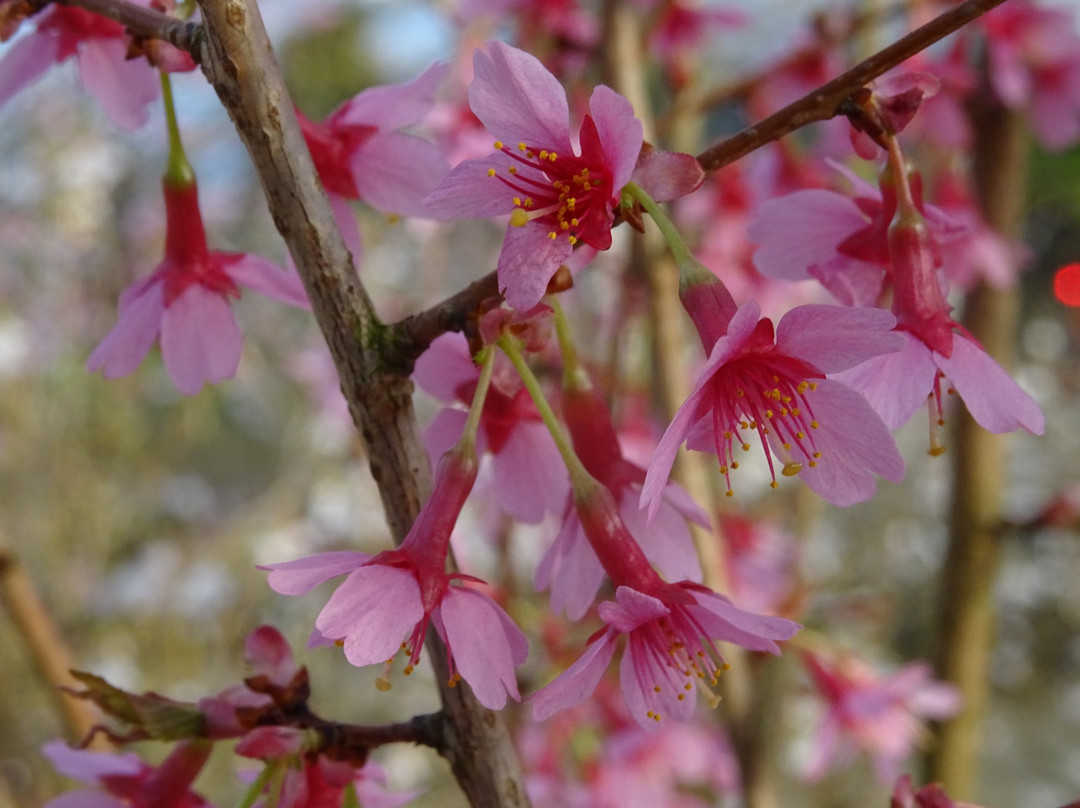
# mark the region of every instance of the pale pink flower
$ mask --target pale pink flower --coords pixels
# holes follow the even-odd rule
[[[48,69],[74,57],[82,85],[102,106],[112,121],[122,129],[130,131],[138,128],[147,122],[149,115],[147,105],[158,97],[161,89],[157,72],[145,59],[127,59],[130,39],[120,23],[76,7],[51,4],[33,17],[35,29],[19,38],[0,60],[0,106],[5,103],[18,92],[41,78]],[[189,60],[168,58],[162,66],[191,71],[196,66]],[[148,5],[147,0],[136,0],[137,5]],[[176,48],[160,49],[172,55]]]
[[[319,637],[341,642],[347,660],[356,667],[389,662],[401,650],[409,657],[405,673],[410,673],[419,659],[429,622],[446,644],[451,680],[466,679],[480,702],[491,709],[502,709],[508,696],[519,699],[514,670],[527,659],[528,642],[512,620],[490,597],[467,582],[483,583],[473,577],[445,572],[450,534],[476,477],[476,458],[465,450],[445,454],[437,471],[434,489],[400,547],[372,556],[357,552],[327,553],[261,567],[270,571],[269,585],[280,594],[298,595],[331,578],[348,574],[315,620]]]
[[[726,512],[719,517],[719,533],[723,538],[732,600],[739,606],[752,611],[771,614],[782,613],[794,596],[795,590],[799,545],[795,538],[770,521],[752,519]]]
[[[1036,136],[1049,149],[1057,151],[1076,143],[1080,136],[1080,37],[1077,32],[1072,9],[1045,6],[1028,0],[1015,0],[984,15],[976,24],[985,31],[991,85],[1001,101],[1008,107],[1025,111]]]
[[[392,792],[387,789],[386,773],[375,762],[370,761],[358,766],[347,761],[333,760],[323,755],[313,755],[305,746],[310,734],[298,728],[277,726],[263,726],[252,730],[237,744],[235,751],[237,755],[265,760],[280,758],[290,759],[291,763],[286,769],[275,804],[281,808],[334,808],[343,804],[349,790],[353,789],[363,808],[399,808],[417,797],[419,792]]]
[[[759,308],[753,300],[741,306],[720,332],[727,315],[712,312],[713,301],[702,300],[704,312],[690,309],[703,340],[716,339],[691,394],[677,412],[657,448],[642,491],[641,504],[654,515],[678,449],[684,440],[691,449],[716,453],[730,492],[730,473],[739,467],[736,450],[749,451],[751,434],[762,446],[776,487],[774,455],[781,464],[784,477],[798,475],[813,490],[833,504],[848,505],[871,498],[875,489],[875,474],[899,483],[905,468],[890,432],[862,397],[850,388],[825,376],[854,366],[870,357],[896,350],[903,344],[890,330],[896,319],[882,310],[809,305],[790,310],[781,320],[774,335],[772,321],[759,318]],[[715,284],[701,284],[692,288],[706,291]]]
[[[493,381],[485,400],[477,437],[477,452],[490,457],[490,472],[485,468],[497,505],[518,521],[529,524],[539,523],[547,513],[560,509],[565,503],[569,486],[565,465],[531,398],[510,366],[497,360]],[[442,409],[425,431],[425,443],[433,463],[460,438],[467,416],[465,408],[472,399],[480,371],[470,357],[466,340],[459,334],[445,334],[434,340],[428,350],[417,360],[413,377],[419,387],[444,403],[459,405]]]
[[[233,377],[238,369],[243,339],[228,299],[240,297],[240,285],[301,308],[310,307],[300,279],[257,255],[209,251],[200,213],[196,185],[177,187],[165,182],[164,187],[166,210],[165,257],[150,276],[128,287],[120,296],[117,324],[88,357],[87,370],[101,370],[107,379],[117,378],[134,372],[159,336],[166,369],[175,386],[184,394],[195,395],[205,383],[216,383]]]
[[[614,496],[620,516],[648,558],[668,579],[701,581],[702,573],[688,524],[693,522],[708,528],[709,518],[679,485],[670,482],[663,492],[661,505],[654,521],[646,520],[638,505],[645,476],[644,470],[624,457],[606,403],[598,391],[590,385],[586,389],[572,388],[564,390],[563,415],[572,439],[575,452],[586,468]],[[537,569],[535,583],[539,590],[551,590],[551,608],[575,620],[582,618],[592,603],[603,579],[603,567],[591,548],[571,497],[568,501],[562,528]]]
[[[497,268],[500,288],[511,306],[525,310],[540,301],[552,276],[580,242],[600,251],[611,246],[611,228],[622,188],[631,180],[642,148],[642,127],[627,100],[603,84],[594,90],[579,135],[579,151],[572,148],[567,98],[557,79],[533,56],[494,40],[474,55],[474,78],[469,91],[470,106],[496,140],[494,154],[460,163],[427,199],[432,214],[448,218],[480,218],[511,214]],[[687,193],[701,183],[702,172],[689,155],[656,155],[670,170],[651,170],[652,175],[665,174],[664,187],[652,194],[657,199],[672,198],[669,192]]]
[[[204,741],[182,742],[157,766],[153,766],[132,753],[105,753],[71,748],[61,741],[46,743],[42,751],[59,773],[97,787],[98,790],[81,790],[66,793],[49,801],[43,808],[209,808],[210,803],[191,790],[190,786],[202,769],[212,749],[211,744]]]
[[[960,693],[950,685],[933,680],[929,666],[922,663],[910,664],[889,675],[878,675],[862,661],[850,656],[832,660],[811,652],[804,652],[804,659],[816,691],[825,701],[825,710],[815,734],[812,757],[803,774],[809,779],[816,780],[847,757],[857,748],[871,755],[877,776],[883,783],[894,782],[900,766],[913,749],[923,729],[922,719],[947,719],[960,709]]]

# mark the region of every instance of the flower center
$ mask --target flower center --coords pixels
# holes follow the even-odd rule
[[[493,146],[514,162],[507,167],[505,176],[493,168],[488,168],[488,175],[499,180],[514,191],[511,225],[520,227],[537,220],[549,228],[547,236],[553,240],[564,236],[572,246],[580,240],[600,250],[609,246],[612,193],[612,180],[604,166],[590,165],[581,156],[563,155],[521,142],[514,149],[497,140]]]

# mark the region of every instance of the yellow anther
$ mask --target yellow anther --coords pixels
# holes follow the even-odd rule
[[[513,210],[510,216],[510,225],[517,227],[521,227],[527,224],[529,220],[528,215],[525,210],[519,207]]]
[[[782,475],[788,477],[796,476],[803,468],[803,464],[800,462],[789,462],[784,464],[782,471]]]
[[[551,162],[555,162],[557,158],[557,153],[555,152],[550,152],[548,156],[548,160]]]
[[[740,446],[744,452],[748,452],[750,450],[750,446],[748,443],[744,443]]]
[[[571,245],[575,245],[578,241],[577,237],[573,235],[569,235],[571,236],[568,236],[568,240]]]
[[[504,143],[503,145],[502,141],[496,140],[493,145],[495,150],[502,150],[504,147]]]
[[[507,169],[510,174],[514,174],[518,173],[517,167],[515,166],[511,166]]]
[[[805,439],[805,435],[806,434],[801,431],[800,431],[796,433],[796,438],[800,440],[801,440]]]
[[[530,197],[526,197],[524,201],[524,207],[528,208],[532,208],[534,205],[534,200]]]
[[[779,485],[777,481],[773,480],[770,484],[770,488],[776,489],[780,486]]]
[[[765,412],[766,418],[772,419],[774,417],[774,413],[772,409],[767,409]]]
[[[821,456],[821,452],[819,451],[817,451],[813,453],[813,457],[816,458],[820,458]]]
[[[539,156],[541,160],[547,160],[548,158],[548,154],[547,150],[542,150],[539,152]]]
[[[555,240],[558,234],[554,231],[550,231],[548,234],[548,238],[552,240]]]
[[[661,687],[658,685],[654,686],[654,692],[656,692],[658,693],[661,692]]]
[[[520,197],[515,196],[513,199],[514,204],[519,207],[522,206],[522,201]]]
[[[560,229],[564,231],[569,230],[570,226],[568,222],[564,221],[563,220],[560,224]]]
[[[375,681],[376,688],[381,692],[386,692],[392,689],[392,685],[390,681],[382,677],[378,677]]]
[[[519,141],[518,146],[519,151],[525,152],[527,150],[527,146],[524,142],[520,142]]]
[[[487,175],[490,177],[495,177],[496,175],[496,170],[493,168],[489,168],[487,171]]]
[[[733,497],[733,491],[729,489],[729,490],[726,491],[725,495],[728,497]]]
[[[576,218],[572,218],[570,221],[571,225],[575,227],[579,225],[579,220]]]
[[[738,461],[732,461],[731,466],[732,469],[738,469],[739,465]]]
[[[814,429],[816,429],[820,426],[816,420],[812,420],[810,423],[810,427]]]

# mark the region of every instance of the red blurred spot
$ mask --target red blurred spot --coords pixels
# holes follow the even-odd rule
[[[1074,307],[1080,307],[1080,263],[1073,263],[1060,268],[1055,275],[1053,285],[1054,295],[1063,304]]]

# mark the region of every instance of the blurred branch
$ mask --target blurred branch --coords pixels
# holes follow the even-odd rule
[[[392,533],[399,544],[404,539],[431,487],[428,460],[419,439],[411,399],[412,383],[401,367],[387,362],[382,353],[389,331],[378,319],[342,239],[303,138],[255,0],[201,0],[205,32],[197,59],[235,124],[260,177],[271,214],[294,259],[310,299],[316,319],[330,349],[352,417],[362,435]],[[442,751],[472,806],[515,808],[529,806],[518,759],[502,716],[481,706],[468,687],[452,687],[441,674],[438,679],[444,710]],[[446,652],[436,638],[427,644],[436,669],[445,664]]]
[[[78,684],[69,672],[72,666],[71,655],[56,623],[39,596],[32,580],[4,539],[0,536],[0,605],[8,614],[25,643],[35,667],[49,687],[70,739],[77,741],[89,736],[93,728],[100,720],[100,714],[88,704],[72,697],[66,689]]]
[[[699,154],[697,158],[706,172],[713,172],[765,145],[811,123],[834,118],[839,107],[855,90],[997,6],[1005,0],[966,0],[964,2],[910,33],[819,88],[763,120]]]
[[[113,20],[123,25],[139,36],[162,40],[195,55],[198,49],[198,40],[201,35],[202,26],[197,23],[180,20],[148,7],[137,5],[126,0],[56,0],[61,4],[80,8]],[[39,9],[46,7],[48,3],[36,0],[31,4]]]

